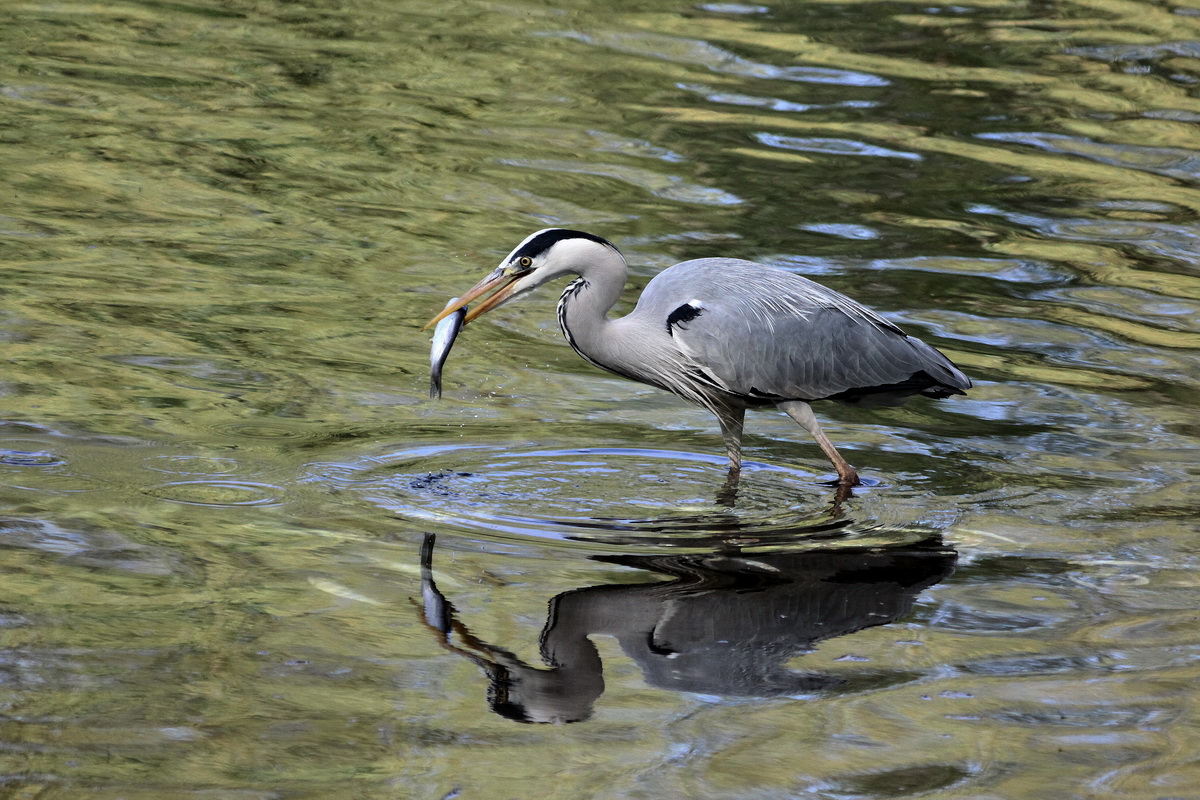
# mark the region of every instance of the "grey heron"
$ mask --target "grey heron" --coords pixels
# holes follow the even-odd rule
[[[608,318],[627,281],[627,262],[616,247],[601,237],[579,231],[551,228],[528,235],[492,272],[448,306],[426,328],[482,296],[494,292],[467,313],[464,324],[555,279],[570,275],[578,276],[565,288],[557,307],[558,321],[569,344],[586,361],[609,372],[669,391],[712,412],[717,417],[728,453],[730,479],[736,482],[741,466],[741,440],[746,408],[775,405],[807,430],[834,466],[843,488],[860,484],[859,476],[821,429],[809,403],[820,400],[889,404],[916,393],[937,398],[964,393],[972,382],[943,354],[851,299],[806,278],[775,267],[733,258],[704,258],[682,262],[665,269],[647,284],[632,312],[621,318]]]

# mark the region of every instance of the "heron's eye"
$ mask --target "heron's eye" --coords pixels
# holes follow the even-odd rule
[[[521,267],[530,267],[532,264],[532,259],[529,257],[521,257],[518,262]]]

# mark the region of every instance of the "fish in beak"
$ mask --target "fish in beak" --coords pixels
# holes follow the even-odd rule
[[[462,307],[444,317],[436,326],[432,340],[430,361],[431,365],[430,380],[430,399],[439,399],[442,394],[442,371],[458,333],[462,328],[467,311],[467,307]],[[453,298],[447,303],[447,307],[456,303],[459,298]]]

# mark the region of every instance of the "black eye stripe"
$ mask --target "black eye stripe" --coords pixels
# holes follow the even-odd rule
[[[511,255],[510,262],[517,261],[521,258],[534,258],[548,250],[557,242],[568,239],[585,239],[616,249],[614,245],[601,237],[579,231],[563,229],[550,229],[544,231],[527,242],[516,252]]]

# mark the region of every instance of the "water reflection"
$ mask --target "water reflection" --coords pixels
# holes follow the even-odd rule
[[[487,642],[474,635],[435,583],[433,569],[434,534],[426,534],[421,551],[422,609],[425,623],[446,649],[478,665],[489,679],[488,702],[493,712],[520,722],[567,723],[587,720],[604,689],[602,658],[589,636],[615,636],[625,654],[637,663],[648,685],[669,690],[721,696],[750,697],[845,694],[907,682],[918,675],[896,667],[850,669],[836,673],[791,669],[789,660],[813,651],[819,642],[892,622],[909,612],[918,593],[951,575],[958,555],[937,534],[919,542],[888,548],[827,549],[798,553],[745,553],[734,545],[706,554],[672,555],[602,555],[592,559],[671,576],[672,580],[590,586],[563,592],[551,599],[539,643],[543,665],[528,664],[503,645]]]
[[[754,542],[758,549],[807,549],[815,539],[843,540],[862,546],[886,546],[923,538],[957,513],[953,501],[896,502],[900,496],[912,493],[901,474],[886,483],[867,476],[857,488],[833,485],[822,476],[791,465],[744,461],[739,482],[720,484],[728,469],[724,456],[675,450],[622,447],[541,447],[537,441],[502,445],[459,442],[363,452],[357,447],[355,457],[308,464],[306,481],[378,507],[427,529],[466,532],[469,536],[510,541],[548,540],[593,552],[623,552],[634,546],[642,553],[711,549],[727,541]]]

